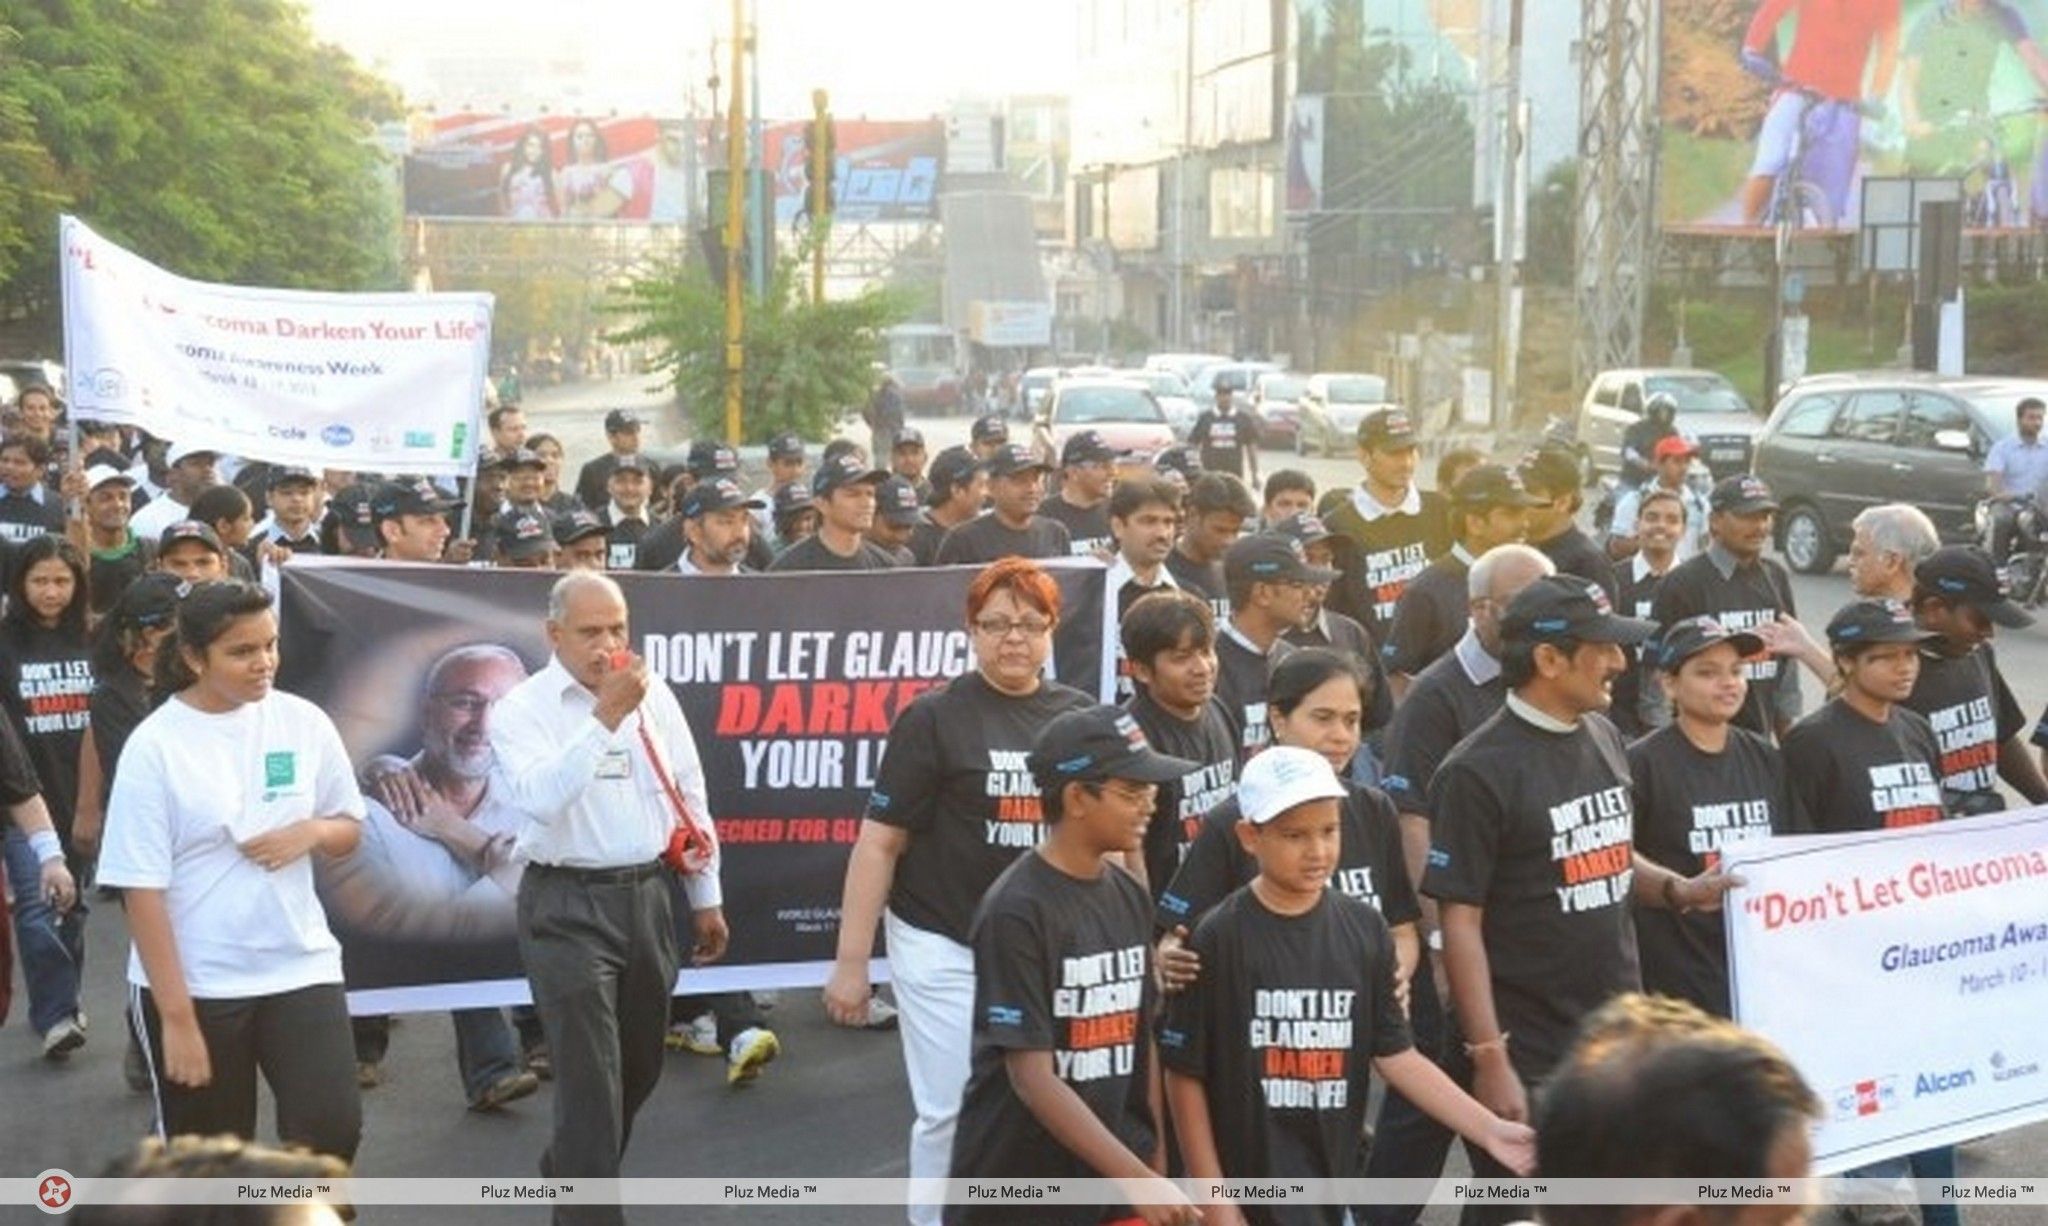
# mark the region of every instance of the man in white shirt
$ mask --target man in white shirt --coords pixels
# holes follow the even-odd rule
[[[627,604],[616,582],[592,571],[567,573],[550,592],[546,632],[554,653],[547,666],[512,690],[495,708],[490,739],[510,801],[524,814],[516,849],[528,865],[519,885],[519,944],[551,1052],[556,1085],[553,1138],[539,1165],[543,1175],[556,1178],[616,1178],[634,1115],[660,1078],[671,991],[680,961],[667,872],[660,860],[679,824],[694,832],[703,860],[683,883],[693,910],[695,965],[723,956],[728,935],[721,907],[718,857],[699,756],[680,706],[666,684],[653,684],[644,660],[630,653]],[[558,1206],[555,1222],[623,1222],[618,1206]]]
[[[188,518],[192,501],[207,488],[218,483],[217,468],[218,456],[216,452],[182,444],[174,444],[167,454],[167,476],[163,492],[133,514],[130,525],[138,535],[152,540],[171,524]]]

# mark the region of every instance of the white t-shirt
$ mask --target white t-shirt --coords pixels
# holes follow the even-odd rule
[[[129,527],[140,537],[155,543],[167,527],[190,517],[190,507],[180,503],[165,493],[156,497],[131,516]]]
[[[365,806],[339,734],[322,710],[295,695],[276,691],[226,714],[205,714],[174,696],[139,724],[126,744],[107,811],[98,879],[109,886],[163,890],[189,993],[199,999],[249,998],[342,981],[340,950],[315,891],[311,854],[271,873],[243,854],[237,844],[272,829],[313,816],[364,818]],[[140,958],[131,948],[128,975],[133,984],[149,986]]]

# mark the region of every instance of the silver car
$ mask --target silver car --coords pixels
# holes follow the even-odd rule
[[[1355,450],[1358,426],[1367,414],[1378,409],[1394,407],[1388,397],[1388,382],[1378,375],[1363,373],[1317,373],[1309,378],[1296,403],[1299,409],[1295,448],[1298,455],[1349,455]]]
[[[1575,432],[1582,463],[1590,482],[1602,473],[1618,473],[1621,468],[1621,444],[1627,429],[1641,418],[1645,404],[1655,395],[1668,395],[1676,402],[1676,429],[1700,448],[1702,459],[1716,480],[1750,470],[1756,439],[1765,421],[1727,379],[1712,371],[1681,368],[1616,369],[1601,373],[1590,385],[1578,413]]]

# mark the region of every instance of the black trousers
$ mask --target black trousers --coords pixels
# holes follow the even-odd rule
[[[588,871],[533,864],[522,876],[517,903],[519,945],[552,1059],[554,1075],[553,1137],[539,1167],[550,1178],[617,1178],[635,1114],[653,1090],[662,1070],[670,998],[680,961],[667,869],[651,863],[630,868]],[[625,1219],[619,1206],[562,1206],[555,1210],[556,1223],[620,1223]]]
[[[277,1134],[282,1145],[298,1144],[352,1163],[360,1139],[361,1109],[354,1069],[354,1050],[342,984],[319,984],[275,995],[230,999],[194,999],[194,1007],[213,1075],[207,1086],[192,1088],[173,1084],[163,1077],[162,1020],[150,992],[140,988],[133,1012],[140,1019],[155,1094],[159,1129],[166,1136],[231,1134],[248,1140],[255,1137],[258,1071],[275,1097]]]
[[[1390,1087],[1382,1101],[1365,1169],[1367,1179],[1439,1179],[1454,1134]],[[1411,1024],[1417,1051],[1443,1067],[1444,1010],[1436,989],[1432,967],[1432,951],[1424,947],[1411,982]],[[1353,1216],[1366,1226],[1413,1226],[1423,1212],[1423,1205],[1375,1205],[1356,1208]]]

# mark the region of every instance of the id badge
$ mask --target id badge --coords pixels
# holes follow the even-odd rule
[[[614,749],[606,752],[599,762],[596,773],[597,779],[625,779],[631,776],[630,760],[626,749]]]

